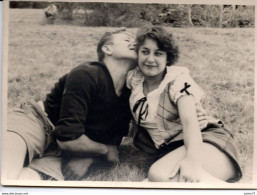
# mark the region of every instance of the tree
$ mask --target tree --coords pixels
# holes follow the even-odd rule
[[[220,9],[219,22],[219,28],[223,27],[222,26],[223,14],[223,5],[220,5]]]
[[[191,17],[192,9],[192,5],[188,5],[188,20],[190,25],[193,26],[194,26],[193,22],[192,21],[192,15]]]

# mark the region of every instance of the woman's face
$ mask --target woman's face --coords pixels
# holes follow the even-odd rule
[[[139,67],[145,76],[151,77],[156,76],[162,74],[165,69],[167,62],[167,53],[164,51],[160,50],[158,46],[156,41],[152,39],[147,38],[144,42],[139,48],[138,53],[138,63]]]

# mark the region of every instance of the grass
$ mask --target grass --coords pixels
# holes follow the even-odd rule
[[[235,134],[235,139],[242,159],[243,177],[240,183],[248,183],[252,181],[253,159],[254,115],[254,29],[229,29],[195,28],[169,28],[168,30],[172,32],[180,47],[180,59],[177,65],[187,66],[191,71],[191,74],[197,82],[205,91],[207,95],[205,103],[206,109],[210,114],[223,120]],[[83,27],[63,25],[45,25],[42,10],[14,9],[10,11],[9,36],[8,89],[8,104],[9,108],[17,106],[22,102],[30,99],[39,100],[43,100],[45,96],[50,90],[59,77],[66,73],[75,66],[86,60],[96,60],[96,44],[102,34],[107,31],[114,28],[102,27]],[[131,142],[131,138],[128,137],[123,140],[121,147],[121,163],[116,166],[94,165],[84,180],[103,181],[141,181],[146,177],[148,168],[155,158],[142,153],[132,146]],[[137,29],[128,29],[135,32]]]

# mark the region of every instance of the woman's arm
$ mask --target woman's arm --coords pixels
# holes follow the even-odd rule
[[[183,128],[184,142],[185,146],[187,150],[187,154],[184,160],[182,160],[180,167],[180,181],[189,182],[197,182],[200,180],[201,162],[201,155],[202,137],[197,118],[195,103],[194,97],[190,95],[191,96],[183,96],[179,98],[177,102],[179,114]]]

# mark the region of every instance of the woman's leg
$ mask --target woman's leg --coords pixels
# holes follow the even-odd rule
[[[220,182],[225,181],[233,177],[235,173],[235,170],[232,162],[227,155],[219,150],[219,149],[212,145],[207,143],[203,143],[202,151],[201,155],[202,167],[203,168],[202,173],[202,177],[201,182]],[[183,146],[169,153],[159,160],[152,165],[149,171],[148,177],[149,181],[178,181],[179,177],[179,173],[177,169],[174,174],[174,169],[179,163],[186,155],[186,150],[185,146]]]
[[[25,142],[21,136],[13,132],[8,132],[10,131],[6,132],[4,143],[4,149],[5,161],[6,169],[7,179],[14,179],[12,180],[18,179],[21,172],[23,168],[26,155],[27,151],[26,143]]]

